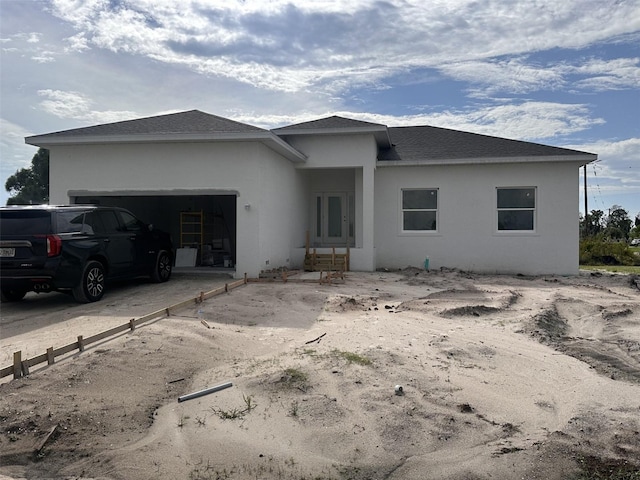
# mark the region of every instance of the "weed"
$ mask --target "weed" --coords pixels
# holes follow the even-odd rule
[[[640,466],[631,464],[624,460],[603,459],[591,456],[580,458],[579,463],[581,471],[572,480],[640,480]]]
[[[292,417],[296,417],[298,416],[299,404],[297,401],[293,401],[291,404],[290,410],[289,411],[289,415]]]
[[[244,400],[246,407],[244,411],[249,412],[258,406],[253,401],[253,397],[251,396],[245,396],[243,393],[243,402]]]
[[[333,354],[340,357],[344,359],[349,363],[355,363],[364,366],[368,366],[372,364],[372,360],[365,356],[356,353],[344,351],[334,350]]]
[[[243,400],[245,404],[245,408],[241,409],[235,407],[229,410],[225,410],[218,408],[211,407],[211,410],[220,418],[224,420],[230,420],[242,418],[248,413],[252,410],[256,408],[257,404],[253,401],[253,397],[249,396],[245,396],[243,393]]]
[[[181,415],[177,425],[180,429],[181,428],[186,424],[186,420],[190,418],[189,416]]]
[[[294,368],[288,368],[284,370],[284,371],[280,381],[284,384],[290,386],[298,386],[301,384],[305,384],[308,380],[308,375],[304,372],[298,369]]]

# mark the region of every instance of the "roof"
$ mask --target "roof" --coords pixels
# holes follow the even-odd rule
[[[210,133],[242,133],[266,131],[260,128],[196,110],[182,112],[162,115],[80,128],[51,133],[27,138],[49,139],[67,137],[134,135],[185,134]]]
[[[298,130],[318,130],[323,129],[366,128],[364,129],[378,128],[387,129],[386,125],[356,120],[338,116],[333,116],[306,122],[291,125],[272,130],[272,131],[280,133],[284,131],[288,132]]]
[[[511,159],[518,157],[553,157],[557,159],[594,161],[597,155],[585,152],[535,143],[490,136],[430,126],[414,126],[412,127],[389,127],[389,134],[392,144],[391,148],[381,150],[378,157],[379,163],[411,162],[430,163],[436,161],[448,161],[478,159],[494,159],[498,158]],[[594,157],[587,160],[587,156]]]
[[[325,118],[291,125],[271,130],[272,132],[280,136],[305,135],[334,135],[357,134],[373,134],[379,147],[388,149],[391,145],[388,133],[388,129],[386,125],[368,122],[346,118],[338,116],[332,116]]]
[[[394,127],[336,116],[295,124],[271,130],[267,130],[196,110],[182,112],[67,130],[25,138],[26,143],[47,148],[56,145],[98,144],[113,143],[240,141],[258,141],[294,162],[305,162],[306,156],[288,143],[287,137],[302,135],[342,135],[365,134],[373,135],[379,148],[378,166],[445,163],[467,163],[505,161],[579,161],[585,164],[598,159],[595,154],[534,143],[429,126]]]
[[[195,110],[85,127],[24,138],[26,143],[46,148],[54,145],[103,144],[107,143],[182,142],[225,141],[259,141],[292,161],[299,162],[306,160],[306,156],[268,130]]]

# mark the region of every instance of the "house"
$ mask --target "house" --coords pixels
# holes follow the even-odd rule
[[[235,265],[236,276],[256,276],[262,271],[280,267],[301,268],[307,242],[320,253],[349,246],[351,270],[370,271],[423,265],[428,257],[431,268],[448,267],[486,273],[574,274],[578,272],[579,167],[597,159],[597,155],[567,149],[428,126],[390,127],[336,116],[268,130],[194,110],[185,112],[87,127],[28,137],[26,143],[50,150],[50,198],[52,203],[95,203],[124,206],[158,227],[170,231],[177,246],[198,247],[197,265]]]

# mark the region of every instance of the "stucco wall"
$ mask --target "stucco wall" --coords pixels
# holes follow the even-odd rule
[[[259,259],[260,268],[266,270],[281,267],[291,267],[292,262],[291,255],[292,249],[304,244],[306,224],[306,210],[305,206],[306,198],[305,183],[300,174],[290,162],[265,147],[261,147],[262,149],[259,169],[260,203],[251,207],[250,215],[256,215],[259,219],[260,258]]]
[[[297,149],[307,155],[308,159],[305,163],[296,165],[297,169],[307,172],[311,176],[315,175],[314,170],[329,168],[345,168],[345,176],[354,174],[355,209],[356,217],[355,227],[356,233],[356,248],[352,250],[352,260],[351,265],[354,270],[370,271],[375,269],[374,233],[374,178],[377,155],[377,147],[374,136],[370,134],[364,135],[321,135],[313,137],[307,136],[292,136],[287,138],[288,142]],[[340,170],[332,170],[331,173],[340,176]],[[339,177],[335,184],[340,184]]]
[[[304,235],[303,227],[298,226],[302,214],[296,210],[304,203],[298,198],[301,187],[295,181],[296,173],[292,164],[261,144],[256,143],[196,143],[63,146],[51,147],[51,203],[69,203],[68,192],[79,190],[117,192],[126,191],[221,190],[237,192],[237,245],[236,270],[237,276],[248,275],[256,277],[269,259],[269,266],[283,266],[289,256],[292,241],[304,241],[292,237],[293,233]]]
[[[285,138],[293,147],[308,156],[307,161],[296,165],[300,169],[324,168],[333,167],[357,167],[365,165],[375,165],[377,154],[377,148],[373,135],[319,135],[314,137],[308,136],[292,136]]]
[[[535,164],[510,164],[377,168],[375,184],[375,232],[377,267],[402,268],[408,266],[422,267],[427,256],[430,260],[430,268],[449,267],[479,272],[538,274],[577,274],[578,268],[578,165],[574,163],[558,164],[539,163]],[[536,232],[517,233],[497,232],[496,187],[537,187]],[[438,188],[438,232],[406,234],[401,232],[400,192],[402,188]]]

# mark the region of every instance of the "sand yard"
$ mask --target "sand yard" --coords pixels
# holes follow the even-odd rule
[[[640,294],[635,277],[584,273],[576,277],[489,276],[446,270],[435,272],[407,269],[397,272],[349,273],[344,283],[252,283],[115,338],[23,378],[0,384],[0,479],[355,479],[503,479],[640,478]],[[177,397],[227,382],[234,384],[229,388],[180,403]],[[586,472],[618,472],[619,477],[579,477]],[[16,340],[2,335],[3,348]]]

